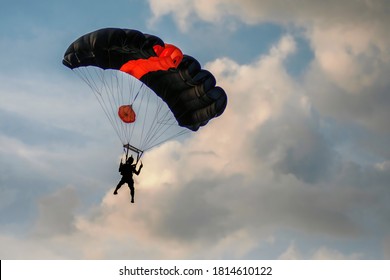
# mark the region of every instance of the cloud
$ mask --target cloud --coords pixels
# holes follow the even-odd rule
[[[286,260],[302,259],[303,258],[301,254],[298,249],[297,249],[295,244],[292,242],[288,248],[279,256],[279,259]]]
[[[388,20],[384,2],[357,1],[327,2],[299,1],[290,6],[281,1],[206,1],[171,1],[149,1],[155,22],[169,14],[181,29],[189,32],[199,20],[212,24],[223,24],[230,20],[242,24],[255,25],[271,22],[285,26],[286,33],[263,54],[246,63],[240,63],[227,57],[218,57],[204,66],[216,76],[219,85],[226,89],[229,99],[226,111],[200,130],[181,140],[168,142],[146,153],[143,159],[145,167],[136,180],[136,204],[130,204],[128,190],[124,186],[116,197],[111,194],[116,183],[116,150],[109,148],[111,128],[94,113],[101,108],[84,105],[94,104],[95,100],[82,97],[79,87],[67,82],[65,88],[57,89],[55,80],[22,81],[18,91],[3,82],[1,87],[2,101],[0,114],[8,119],[17,118],[16,126],[34,132],[38,145],[31,145],[23,134],[2,122],[0,140],[1,165],[5,167],[0,172],[1,208],[13,217],[2,217],[3,225],[0,240],[2,258],[182,259],[236,259],[263,256],[274,256],[284,259],[327,259],[384,258],[388,256],[390,204],[388,194],[389,171],[387,122],[388,118],[387,78],[389,41],[385,33]],[[297,53],[296,33],[306,38],[314,55],[301,77],[291,76],[286,69],[286,61]],[[25,225],[24,233],[12,237],[8,234],[16,225],[12,221],[18,212],[32,213],[33,225]],[[45,140],[64,143],[59,150],[47,147]],[[36,98],[28,99],[33,88]],[[286,232],[291,233],[284,235],[284,248],[280,236]],[[65,137],[70,131],[75,137]],[[18,176],[21,169],[25,177]],[[228,25],[228,32],[235,31]]]
[[[36,223],[37,233],[51,236],[49,244],[75,242],[80,245],[80,250],[73,252],[79,258],[213,258],[244,258],[251,253],[252,248],[259,246],[277,229],[287,229],[308,234],[318,234],[336,238],[357,237],[363,234],[364,229],[357,218],[351,214],[362,204],[371,205],[360,191],[353,188],[337,189],[331,187],[317,188],[318,184],[326,184],[335,172],[332,168],[337,160],[337,154],[333,147],[322,134],[321,116],[316,114],[299,86],[284,70],[284,62],[295,50],[294,38],[285,35],[268,53],[250,64],[240,65],[226,58],[210,62],[207,66],[217,77],[220,85],[229,91],[229,104],[225,114],[183,141],[171,141],[147,153],[144,158],[145,167],[140,176],[136,178],[136,204],[130,204],[128,189],[122,188],[117,196],[112,196],[112,190],[108,191],[101,203],[86,213],[78,214],[74,212],[77,202],[74,192],[68,189],[49,195],[40,202],[40,214]],[[69,206],[68,211],[58,212],[53,210]],[[70,234],[65,240],[61,239],[62,231]],[[57,227],[58,214],[64,222]],[[62,196],[65,201],[57,203]]]
[[[348,175],[339,170],[340,166],[347,166],[348,161],[337,150],[337,141],[329,137],[327,128],[329,124],[312,103],[304,86],[296,82],[285,70],[284,62],[294,53],[296,46],[293,36],[286,35],[270,49],[269,53],[248,64],[241,65],[227,58],[220,58],[205,66],[216,75],[219,85],[228,90],[229,104],[223,116],[212,121],[198,133],[183,142],[171,142],[145,154],[145,168],[137,183],[137,211],[130,214],[114,214],[122,207],[128,207],[128,194],[122,191],[121,205],[112,205],[116,202],[108,194],[98,217],[106,217],[100,224],[115,223],[124,225],[131,221],[128,227],[134,242],[159,258],[204,258],[220,256],[242,258],[250,254],[252,248],[257,247],[277,229],[285,228],[310,235],[326,236],[338,239],[358,239],[368,231],[363,220],[356,214],[363,205],[372,210],[383,190],[379,178],[386,173],[380,171],[370,184],[378,186],[375,191],[366,190],[367,185],[357,188],[357,183],[347,182]],[[310,258],[344,257],[358,258],[361,254],[344,255],[333,249],[324,247],[311,254]],[[85,216],[82,222],[89,226],[98,221]],[[368,178],[366,173],[360,169],[353,175]],[[229,250],[223,244],[234,239]],[[384,212],[377,220],[387,219]],[[208,252],[202,251],[204,247],[209,248]]]
[[[35,234],[41,238],[56,235],[70,235],[75,229],[74,222],[76,208],[80,202],[76,191],[72,187],[63,188],[40,199],[38,217],[35,224],[34,234]]]
[[[318,260],[330,260],[328,259],[335,260],[353,260],[360,259],[364,256],[360,253],[351,253],[353,254],[346,255],[339,251],[335,249],[332,249],[324,247],[320,247],[313,253],[311,259]]]
[[[315,250],[306,256],[300,250],[296,245],[295,242],[291,242],[289,246],[279,257],[279,259],[286,260],[297,260],[301,259],[322,260],[356,260],[362,258],[362,254],[358,253],[353,253],[348,255],[344,254],[338,250],[329,248],[323,246]]]
[[[227,58],[216,59],[205,66],[216,75],[219,84],[228,91],[229,102],[226,112],[220,117],[213,120],[198,132],[181,141],[171,141],[147,153],[144,158],[145,167],[140,176],[136,178],[136,204],[129,204],[129,192],[124,186],[116,197],[112,195],[114,182],[100,203],[86,211],[76,211],[81,204],[79,195],[83,190],[83,181],[73,183],[75,187],[64,187],[50,192],[38,201],[39,208],[33,229],[28,234],[31,243],[21,240],[19,244],[36,249],[23,257],[32,258],[43,256],[58,258],[168,259],[245,258],[253,253],[253,248],[261,248],[274,233],[284,229],[311,236],[319,236],[343,240],[347,238],[358,239],[366,233],[367,229],[357,211],[361,207],[372,209],[379,201],[381,205],[387,203],[386,199],[378,200],[382,190],[379,186],[371,193],[365,190],[365,186],[355,187],[356,182],[346,181],[351,172],[364,178],[369,178],[359,168],[350,170],[343,175],[337,167],[347,165],[325,133],[324,120],[311,103],[304,90],[285,70],[284,61],[295,52],[296,45],[292,36],[287,35],[269,49],[269,53],[248,64],[240,64]],[[329,247],[320,247],[309,258],[348,257]],[[306,258],[307,254],[294,246],[279,256],[283,258]],[[374,186],[387,169],[387,163],[376,164],[377,173],[370,183]],[[11,239],[3,235],[3,242],[17,243],[17,237]],[[378,223],[387,217],[386,211],[375,218]],[[89,165],[90,170],[99,170],[98,166]],[[369,212],[368,218],[377,213]],[[49,252],[45,250],[48,246],[53,249]],[[86,157],[84,151],[79,157]]]
[[[285,27],[290,32],[298,32],[303,33],[310,45],[314,54],[314,59],[306,80],[309,95],[315,105],[323,114],[349,121],[357,122],[361,125],[381,130],[387,127],[389,100],[387,92],[390,85],[387,78],[390,66],[390,40],[387,35],[387,30],[390,23],[388,16],[388,7],[386,1],[358,1],[350,0],[341,2],[337,1],[329,1],[325,2],[302,0],[289,3],[282,1],[254,1],[250,0],[238,1],[234,0],[226,1],[217,0],[207,1],[179,1],[171,0],[168,5],[163,5],[158,1],[149,1],[155,21],[164,16],[171,15],[180,29],[184,31],[190,30],[196,22],[205,22],[218,25],[234,19],[248,25],[262,24],[271,22]]]
[[[329,1],[327,3],[315,2],[308,0],[299,0],[293,3],[286,3],[282,1],[262,0],[263,1],[245,0],[241,1],[237,0],[230,0],[226,1],[220,0],[213,0],[211,1],[201,1],[194,3],[190,1],[186,1],[187,10],[191,11],[198,16],[197,20],[203,20],[213,22],[217,22],[222,17],[230,17],[234,16],[246,23],[251,24],[257,24],[266,21],[272,20],[289,22],[293,21],[298,23],[306,20],[312,24],[316,22],[330,24],[337,22],[342,22],[380,20],[388,20],[386,17],[386,1],[360,1],[348,0],[340,3],[335,0]],[[172,0],[164,7],[158,5],[157,1],[149,1],[151,9],[155,13],[165,14],[169,11],[172,13],[179,13],[183,7],[177,4],[182,1]],[[373,17],[378,14],[378,18]]]
[[[324,24],[328,25],[340,22],[347,23],[352,22],[358,22],[374,20],[383,21],[388,20],[386,17],[386,7],[387,3],[384,1],[358,1],[348,0],[341,3],[332,0],[326,3],[322,3],[317,1],[303,0],[296,1],[292,3],[286,3],[283,1],[261,0],[263,1],[245,0],[241,1],[237,0],[232,0],[226,1],[222,0],[200,1],[196,3],[189,1],[170,0],[163,4],[155,0],[150,0],[149,4],[153,14],[157,18],[170,14],[174,17],[180,27],[186,27],[195,21],[201,20],[213,23],[220,23],[222,18],[236,18],[247,24],[257,24],[269,21],[275,22],[299,24]],[[184,14],[192,14],[191,18],[187,19],[187,24],[179,19],[184,19]]]
[[[305,113],[303,108],[299,107],[294,108],[293,101],[281,115],[269,120],[261,126],[256,137],[252,141],[251,146],[255,156],[265,159],[273,167],[276,172],[280,172],[286,174],[292,174],[302,181],[309,183],[314,183],[328,178],[337,159],[336,153],[322,134],[320,127],[320,121],[315,113],[309,111]]]

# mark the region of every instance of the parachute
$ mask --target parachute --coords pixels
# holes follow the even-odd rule
[[[223,114],[227,104],[227,97],[225,91],[217,85],[214,76],[208,71],[202,68],[196,59],[188,55],[183,54],[179,48],[171,44],[166,44],[160,38],[131,29],[105,28],[84,35],[76,40],[69,46],[64,55],[63,64],[74,71],[89,85],[122,143],[127,153],[131,151],[137,154],[138,160],[144,152],[166,141],[190,131],[197,131],[200,127],[206,125],[211,119]]]

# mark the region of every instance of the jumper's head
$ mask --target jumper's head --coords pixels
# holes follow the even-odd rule
[[[128,165],[129,164],[132,164],[134,160],[134,159],[131,155],[127,160]]]

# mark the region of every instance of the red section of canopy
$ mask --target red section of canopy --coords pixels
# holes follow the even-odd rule
[[[167,70],[171,68],[177,68],[183,58],[183,54],[180,49],[173,45],[169,44],[165,44],[165,48],[159,45],[155,45],[153,48],[157,56],[158,57],[152,57],[145,59],[131,60],[121,66],[120,70],[129,74],[139,79],[144,75],[150,72],[161,70]]]
[[[119,107],[118,111],[118,115],[123,122],[127,123],[131,123],[135,122],[136,118],[136,115],[131,105],[123,105]]]

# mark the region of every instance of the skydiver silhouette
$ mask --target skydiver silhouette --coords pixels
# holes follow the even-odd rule
[[[138,163],[134,164],[133,163],[134,160],[132,156],[131,157],[130,156],[124,164],[122,160],[119,166],[119,171],[122,176],[122,177],[115,190],[113,194],[117,196],[117,191],[120,189],[123,184],[127,183],[128,187],[130,188],[131,202],[132,203],[134,203],[135,188],[134,187],[133,173],[137,175],[138,176],[143,166],[142,161],[141,164],[138,170],[136,170],[136,166],[137,164]]]

